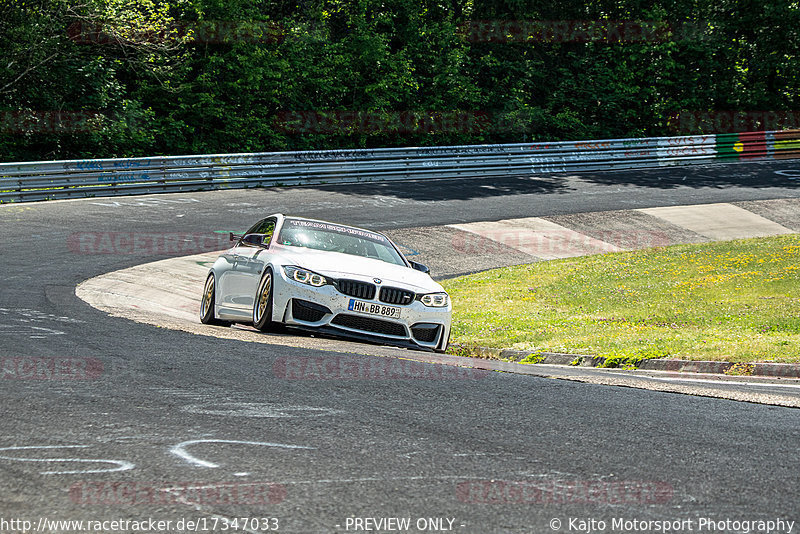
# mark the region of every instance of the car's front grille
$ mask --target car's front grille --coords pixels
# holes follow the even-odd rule
[[[419,341],[428,343],[433,342],[438,338],[441,325],[428,323],[418,323],[411,326],[411,331],[414,338]]]
[[[292,299],[292,316],[295,320],[310,322],[317,322],[321,320],[326,313],[333,313],[329,309],[321,305],[298,299]]]
[[[368,332],[401,337],[406,337],[406,332],[405,327],[401,324],[374,318],[364,317],[347,314],[338,314],[331,322],[331,324]]]
[[[379,294],[379,300],[388,304],[407,305],[414,301],[414,293],[410,291],[402,289],[390,287],[382,287]]]
[[[365,282],[355,280],[339,279],[337,285],[339,291],[344,294],[353,297],[369,300],[374,299],[376,291],[376,286],[372,284]]]

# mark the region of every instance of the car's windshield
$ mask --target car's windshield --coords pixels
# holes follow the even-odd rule
[[[330,223],[297,219],[286,219],[284,223],[278,238],[278,243],[288,246],[304,247],[312,249],[337,252],[381,260],[398,265],[406,265],[402,257],[387,238],[380,234],[355,228]]]

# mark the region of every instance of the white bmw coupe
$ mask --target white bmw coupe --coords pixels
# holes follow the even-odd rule
[[[243,235],[229,234],[235,245],[220,256],[209,271],[201,301],[201,321],[206,324],[250,323],[263,332],[280,325],[310,329],[329,334],[406,347],[443,352],[449,340],[452,308],[448,294],[429,275],[426,266],[406,259],[391,240],[381,233],[333,223],[275,214],[259,221]]]

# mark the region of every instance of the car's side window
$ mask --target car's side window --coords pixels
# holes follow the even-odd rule
[[[262,243],[266,245],[270,243],[273,236],[277,220],[273,217],[266,219],[260,223],[255,233],[263,235]]]
[[[254,234],[258,233],[258,229],[263,225],[266,220],[266,219],[260,221],[254,225],[249,229],[248,229],[244,235],[253,234]]]
[[[245,242],[244,237],[250,235],[257,235],[261,236],[259,243],[265,245],[269,245],[272,239],[277,221],[278,220],[274,217],[261,220],[250,228],[238,243],[238,245],[249,246],[255,246],[255,243],[249,239]]]

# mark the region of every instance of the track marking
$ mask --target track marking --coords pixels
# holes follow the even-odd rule
[[[180,409],[189,413],[207,415],[213,415],[231,417],[274,418],[315,417],[330,415],[337,415],[345,412],[333,409],[302,406],[289,406],[285,407],[277,406],[266,403],[228,402],[214,402],[209,408],[199,404],[194,404],[186,406]]]
[[[685,377],[660,377],[632,375],[638,378],[642,378],[659,381],[672,382],[707,383],[707,384],[724,385],[725,387],[738,386],[777,388],[781,388],[800,389],[800,384],[785,384],[777,383],[751,382],[729,381],[716,380]]]
[[[786,177],[790,180],[795,180],[800,179],[800,170],[794,169],[788,169],[784,170],[773,171],[777,174]]]
[[[271,447],[289,449],[314,449],[312,447],[266,442],[210,439],[202,439],[198,440],[191,440],[182,442],[174,446],[170,450],[171,453],[181,458],[190,464],[201,467],[214,468],[220,467],[219,465],[205,460],[202,460],[190,454],[186,450],[187,447],[198,444],[211,443],[247,445]]]
[[[39,473],[45,475],[80,474],[105,473],[129,470],[134,468],[135,464],[125,461],[105,459],[60,458],[21,458],[5,456],[0,455],[0,459],[24,462],[39,462],[62,463],[66,462],[87,463],[105,463],[116,464],[116,468],[63,471],[44,471]],[[85,445],[61,446],[53,446],[20,446],[0,448],[0,451],[40,450],[89,448]]]

